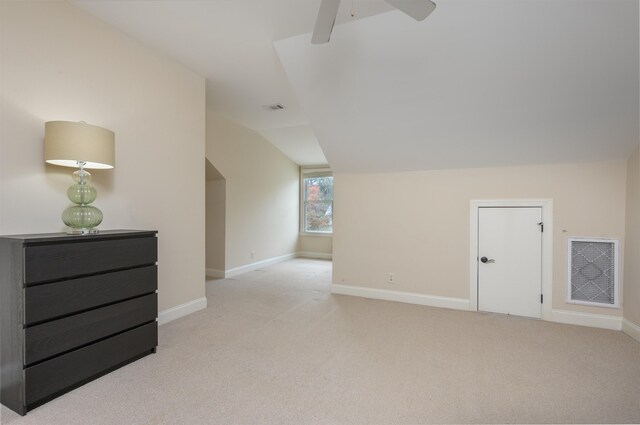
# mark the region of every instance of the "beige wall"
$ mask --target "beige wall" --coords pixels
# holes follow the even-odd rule
[[[305,253],[313,253],[326,254],[331,255],[333,251],[333,240],[332,236],[299,235],[299,242],[298,251]]]
[[[111,129],[116,133],[116,166],[115,170],[94,172],[94,183],[99,193],[95,203],[104,213],[103,229],[159,229],[159,308],[163,310],[204,296],[204,170],[205,110],[204,79],[180,65],[157,54],[65,2],[4,2],[0,4],[0,88],[2,103],[0,130],[0,234],[59,232],[64,228],[59,215],[69,204],[65,191],[72,182],[70,168],[45,166],[43,158],[44,122],[51,120],[84,121]]]
[[[581,236],[623,238],[625,226],[625,195],[626,161],[599,163],[412,172],[380,174],[338,174],[334,175],[336,212],[334,220],[334,254],[333,283],[465,299],[469,299],[470,201],[486,199],[554,199],[553,308],[621,316],[619,309],[597,308],[565,304],[566,282],[566,237]],[[387,284],[386,278],[389,272],[395,273],[396,284]]]
[[[206,157],[226,179],[226,231],[225,268],[229,270],[256,262],[295,253],[297,245],[298,229],[299,176],[298,167],[258,133],[224,119],[208,110],[207,115],[207,132]],[[251,251],[255,251],[255,257],[251,259]]]
[[[221,180],[206,181],[206,268],[220,272],[225,271],[225,211],[226,181],[221,179]]]
[[[624,273],[624,298],[623,300],[624,318],[640,326],[640,148],[628,159],[627,186],[626,233],[626,241],[625,245],[626,259]]]

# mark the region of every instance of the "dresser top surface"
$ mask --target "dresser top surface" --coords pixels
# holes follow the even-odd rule
[[[90,241],[112,239],[127,237],[127,236],[136,237],[152,236],[157,234],[157,230],[106,230],[96,234],[88,234],[84,235],[60,233],[31,234],[19,235],[6,235],[0,236],[0,240],[4,239],[16,242],[32,243],[47,242],[61,242],[84,241]]]

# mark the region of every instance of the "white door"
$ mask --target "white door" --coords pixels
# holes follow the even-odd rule
[[[492,312],[539,318],[541,314],[542,275],[541,271],[542,251],[542,209],[538,207],[501,207],[489,208],[483,207],[479,209],[478,224],[478,310]]]

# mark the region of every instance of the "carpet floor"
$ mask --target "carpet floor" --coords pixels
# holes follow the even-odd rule
[[[160,327],[158,352],[122,368],[46,404],[21,417],[2,407],[1,421],[6,425],[142,424],[360,424],[485,423],[640,423],[640,344],[621,332],[558,324],[508,316],[457,311],[330,294],[331,262],[318,260],[296,259],[229,279],[207,281],[208,308]]]

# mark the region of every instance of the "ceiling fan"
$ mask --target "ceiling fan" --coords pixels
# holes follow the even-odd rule
[[[322,0],[315,26],[311,42],[314,44],[323,44],[329,41],[336,18],[340,2],[340,0]],[[389,4],[418,21],[421,21],[431,14],[437,5],[431,0],[384,0]]]

